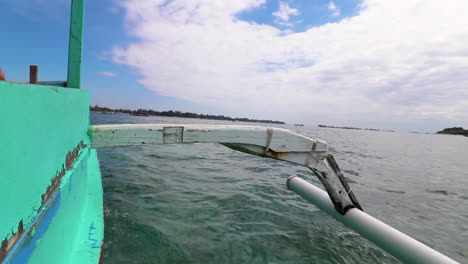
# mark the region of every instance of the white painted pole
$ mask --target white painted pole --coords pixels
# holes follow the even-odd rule
[[[434,264],[459,263],[410,237],[356,208],[351,209],[344,215],[339,214],[335,209],[327,193],[311,184],[298,177],[293,177],[288,179],[287,184],[288,188],[326,212],[336,219],[355,231],[387,252],[405,263],[419,264]]]

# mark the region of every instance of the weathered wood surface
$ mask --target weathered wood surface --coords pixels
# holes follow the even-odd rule
[[[328,148],[326,142],[319,139],[306,137],[286,129],[255,126],[223,125],[215,125],[151,124],[119,124],[117,125],[98,125],[92,126],[91,133],[91,142],[93,148],[99,148],[118,147],[151,144],[198,143],[220,143],[234,149],[256,155],[264,156],[296,163],[306,166],[314,166],[327,152]]]
[[[5,75],[1,67],[0,68],[0,81],[5,81],[6,79]]]
[[[29,80],[30,79],[29,83],[33,84],[37,84],[38,82],[38,66],[34,65],[30,65],[30,76]]]

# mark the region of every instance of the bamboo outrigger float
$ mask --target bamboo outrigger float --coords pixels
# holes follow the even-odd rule
[[[230,148],[251,154],[296,163],[309,168],[318,177],[325,188],[326,192],[297,177],[287,179],[287,187],[402,261],[408,263],[458,263],[453,260],[364,213],[361,207],[333,157],[327,153],[328,149],[327,143],[319,139],[306,137],[284,129],[252,126],[174,125],[145,124],[137,125],[109,125],[89,126],[90,91],[69,88],[80,88],[81,53],[83,28],[84,0],[72,0],[68,73],[66,82],[38,82],[39,85],[14,83],[0,81],[0,108],[3,113],[15,113],[10,116],[6,115],[0,135],[2,142],[0,150],[0,199],[2,203],[0,221],[0,263],[99,263],[104,231],[102,186],[96,148],[185,143],[220,143]]]

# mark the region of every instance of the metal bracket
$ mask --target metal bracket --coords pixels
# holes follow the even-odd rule
[[[326,190],[335,208],[340,214],[344,215],[349,209],[353,208],[357,208],[362,211],[363,210],[347,181],[337,164],[334,158],[331,154],[327,154],[324,158],[323,162],[326,167],[327,171],[322,171],[316,168],[310,168],[319,179]]]
[[[273,129],[268,127],[267,130],[267,139],[266,144],[264,150],[264,155],[267,156],[268,156],[268,155],[270,148],[271,141],[273,134]]]

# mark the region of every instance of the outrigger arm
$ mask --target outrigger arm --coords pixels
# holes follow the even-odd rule
[[[129,146],[151,144],[197,143],[219,143],[232,149],[251,154],[295,163],[309,168],[317,175],[327,191],[337,211],[341,214],[352,208],[362,209],[334,159],[328,152],[328,147],[326,142],[316,138],[306,137],[286,129],[256,126],[220,125],[213,125],[143,124],[122,124],[118,125],[97,125],[92,127],[92,148]],[[319,170],[318,166],[323,164],[323,170]]]
[[[308,167],[319,179],[324,187],[326,192],[303,180],[298,177],[290,177],[287,181],[287,187],[335,218],[395,257],[406,263],[459,263],[363,212],[362,208],[352,191],[332,155],[328,154],[328,147],[326,142],[316,138],[306,137],[286,129],[254,126],[224,125],[163,124],[119,124],[115,125],[95,125],[90,128],[91,148],[103,148],[133,146],[153,144],[198,143],[219,143],[232,149],[259,156],[282,160]]]

